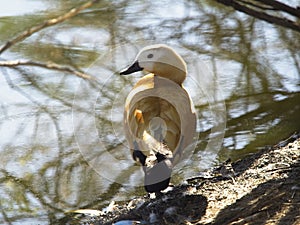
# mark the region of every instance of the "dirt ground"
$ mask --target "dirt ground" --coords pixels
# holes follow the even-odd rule
[[[196,177],[190,179],[180,186],[174,187],[174,189],[155,199],[151,199],[147,197],[140,197],[128,202],[120,204],[112,204],[109,211],[93,218],[85,218],[85,224],[114,224],[118,225],[131,224],[198,224],[221,225],[227,224],[236,225],[248,224],[251,225],[265,224],[272,225],[300,225],[300,133],[296,133],[288,139],[272,147],[266,147],[264,150],[233,163],[229,161],[212,170],[207,171]],[[74,221],[68,224],[81,224],[83,223]],[[126,223],[128,220],[137,222]]]

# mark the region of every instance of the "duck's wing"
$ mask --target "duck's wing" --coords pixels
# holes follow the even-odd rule
[[[125,108],[124,122],[125,134],[135,159],[141,162],[142,165],[147,163],[148,158],[148,165],[154,160],[158,159],[158,155],[167,158],[173,158],[175,153],[178,159],[185,147],[192,142],[194,136],[196,123],[196,117],[191,105],[191,101],[186,91],[179,85],[167,79],[151,75],[147,75],[138,82],[130,93],[126,101]],[[135,157],[135,154],[139,155],[142,153],[146,158]],[[135,152],[140,151],[140,153]]]

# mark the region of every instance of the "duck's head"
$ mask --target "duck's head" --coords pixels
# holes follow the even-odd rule
[[[155,75],[167,78],[181,85],[186,77],[187,71],[186,64],[180,55],[179,55],[170,47],[166,45],[162,44],[157,44],[155,45],[151,45],[144,48],[139,52],[133,64],[124,70],[119,74],[124,75],[133,73],[139,71],[146,71],[155,74]]]

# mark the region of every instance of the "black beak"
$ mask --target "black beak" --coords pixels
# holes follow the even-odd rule
[[[126,75],[139,71],[143,70],[144,69],[140,67],[138,61],[135,61],[132,65],[120,72],[120,75]]]

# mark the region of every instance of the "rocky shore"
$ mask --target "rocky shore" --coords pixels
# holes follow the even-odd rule
[[[210,224],[208,225],[229,224],[235,225],[242,224],[291,224],[295,225],[300,224],[300,133],[295,133],[289,138],[273,146],[269,146],[264,149],[241,160],[234,162],[228,161],[210,171],[206,171],[196,177],[190,178],[181,185],[175,187],[170,191],[155,199],[151,199],[147,197],[137,197],[137,198],[122,204],[112,203],[106,212],[100,211],[99,215],[85,215],[76,219],[69,217],[67,224],[92,224],[96,225],[105,224],[127,225],[130,224]]]

